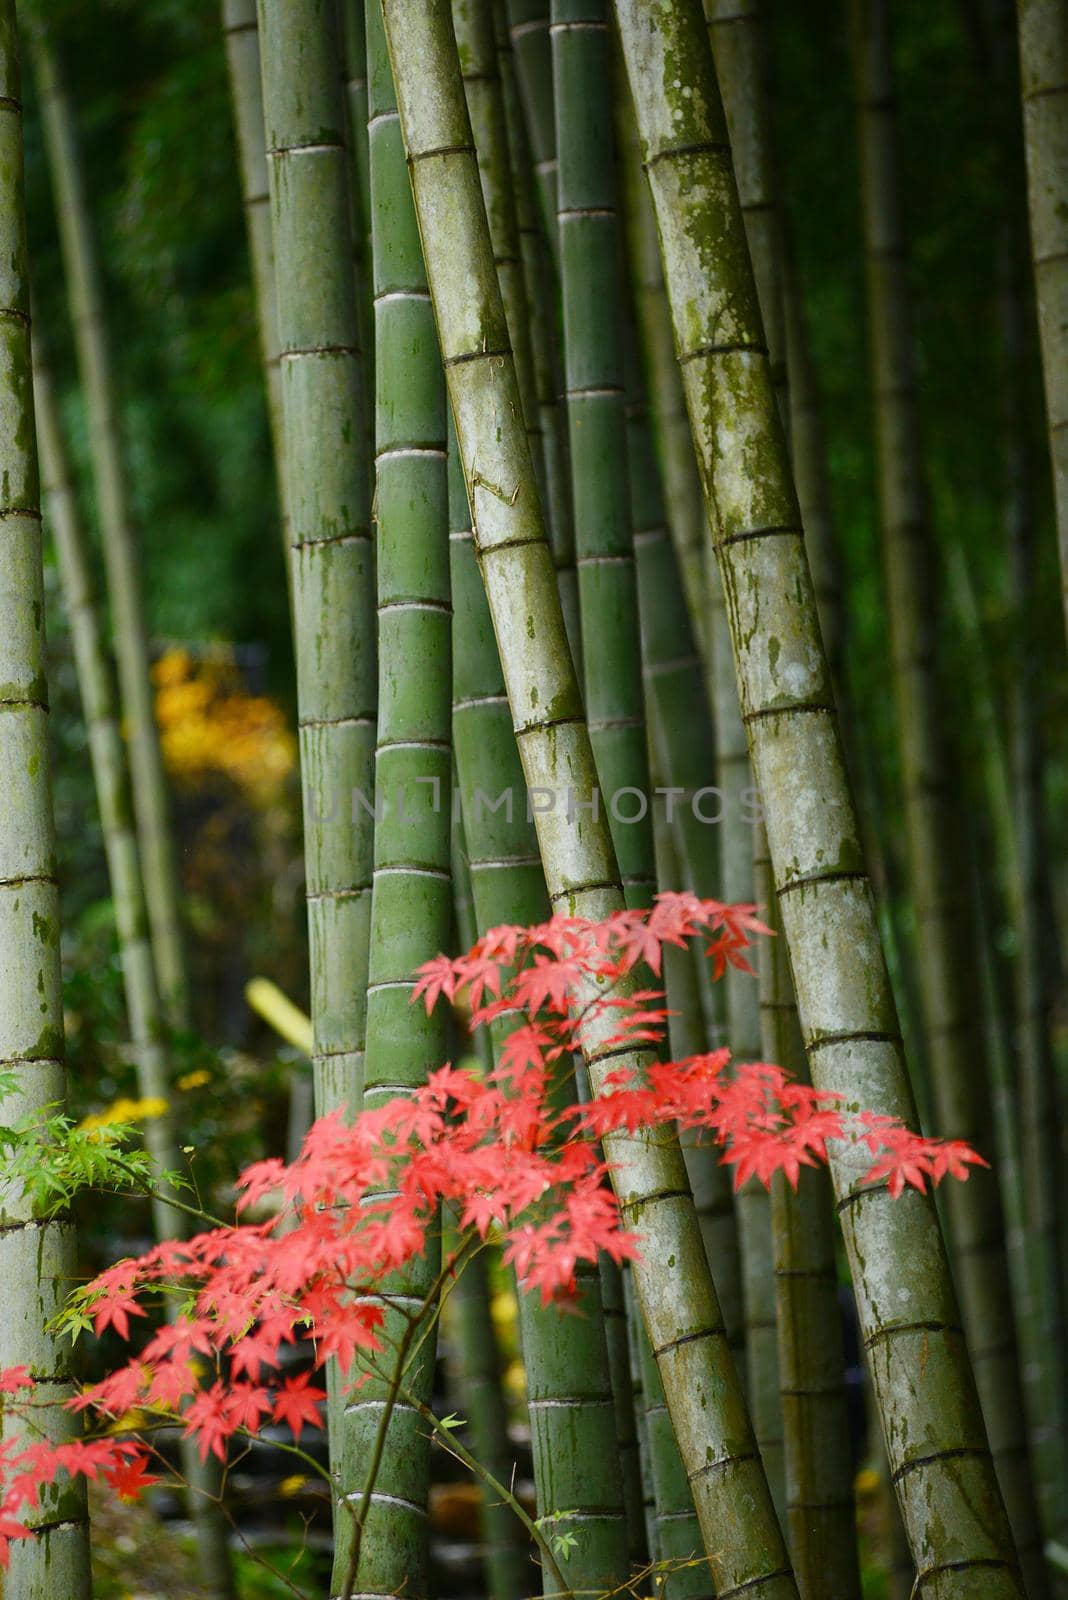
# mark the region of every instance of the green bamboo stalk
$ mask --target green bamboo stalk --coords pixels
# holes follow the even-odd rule
[[[584,694],[600,788],[629,905],[649,905],[656,888],[641,671],[637,593],[626,459],[626,428],[622,341],[620,247],[612,127],[610,51],[605,0],[553,0],[551,30],[558,158],[558,217],[564,321],[564,366],[584,650]],[[628,796],[617,808],[614,797],[626,789]]]
[[[356,304],[366,397],[374,393],[374,341],[372,336],[371,273],[368,257],[371,234],[371,205],[369,160],[366,22],[364,0],[337,0],[342,78],[347,111],[346,138],[351,168],[351,226],[353,266],[356,282]],[[374,455],[373,408],[365,399],[366,445],[368,459]]]
[[[110,665],[93,591],[88,543],[80,517],[50,373],[38,338],[34,345],[33,380],[42,485],[55,544],[65,607],[69,621],[109,875],[139,1096],[169,1102],[171,1095],[164,1038],[165,1030],[151,948],[140,863],[130,801],[128,774]],[[202,1463],[195,1439],[179,1439],[183,1478],[189,1487],[190,1509],[195,1523],[201,1579],[207,1594],[223,1598],[233,1593],[232,1572],[227,1546],[227,1523],[218,1499],[222,1477],[214,1460]],[[146,1121],[145,1144],[159,1172],[179,1172],[182,1162],[169,1109]],[[152,1199],[154,1234],[159,1241],[183,1236],[184,1218],[161,1189]]]
[[[354,250],[358,261],[362,261],[364,242],[370,237],[371,217],[368,123],[368,76],[365,8],[361,0],[338,0],[344,82],[348,112],[347,127],[355,178],[353,216]],[[366,288],[370,274],[360,273],[357,280]]]
[[[550,36],[550,0],[506,0],[508,25],[516,65],[518,85],[533,157],[534,170],[545,227],[554,258],[558,259],[559,243],[556,226],[558,209],[558,169],[553,91],[553,69]]]
[[[3,238],[0,313],[3,329],[3,360],[0,376],[0,514],[4,530],[0,675],[0,903],[0,1058],[15,1085],[1,1102],[4,1125],[66,1106],[59,916],[47,727],[48,712],[38,470],[34,431],[23,167],[22,106],[15,7],[9,0],[0,9],[0,224]],[[0,1183],[0,1271],[8,1299],[0,1328],[0,1368],[27,1366],[33,1378],[31,1425],[59,1442],[76,1437],[80,1429],[63,1404],[74,1392],[70,1344],[47,1326],[62,1307],[77,1270],[76,1235],[70,1212],[38,1219],[26,1195],[10,1183]],[[43,1492],[40,1505],[25,1519],[39,1537],[12,1543],[4,1592],[25,1600],[87,1600],[90,1593],[89,1532],[84,1483],[76,1480]],[[6,1444],[20,1425],[0,1415],[0,1432]]]
[[[448,945],[451,917],[450,828],[451,746],[450,645],[445,388],[408,178],[378,0],[370,0],[366,10],[376,389],[375,418],[379,666],[379,710],[375,789],[383,804],[376,824],[367,1007],[367,1049],[362,1097],[365,1107],[413,1091],[447,1054],[444,1013],[411,1006],[416,968]],[[343,1592],[350,1579],[360,1595],[427,1594],[429,1441],[417,1408],[403,1403],[391,1418],[357,1551],[343,1519],[337,1525],[333,1592]],[[391,1372],[367,1382],[346,1405],[341,1475],[344,1484],[360,1485],[390,1392]],[[384,1330],[397,1342],[437,1277],[437,1251],[429,1249],[391,1283]],[[404,1386],[428,1404],[432,1388],[435,1339],[425,1339]]]
[[[521,251],[504,100],[491,0],[453,0],[453,21],[494,256],[514,356],[529,450],[544,493],[543,437],[535,377],[530,315]]]
[[[153,953],[161,996],[169,1019],[179,1027],[189,1024],[189,995],[180,917],[180,891],[169,822],[169,805],[153,703],[149,645],[140,579],[138,543],[131,515],[99,257],[91,226],[83,163],[75,121],[58,60],[46,28],[38,20],[28,32],[38,91],[79,369],[88,414],[90,455],[97,499],[132,784],[134,808]]]
[[[373,790],[376,694],[371,540],[366,523],[367,462],[351,442],[363,437],[361,365],[348,237],[348,171],[332,12],[322,0],[295,6],[264,0],[259,12],[278,308],[296,604],[298,673],[317,1113],[355,1104],[363,1067],[366,1000],[361,975],[366,970],[372,861],[372,818],[366,804]],[[300,81],[291,68],[299,57],[307,64]],[[319,263],[315,275],[306,270],[312,256]]]
[[[1036,290],[1058,541],[1066,617],[1068,621],[1068,207],[1064,204],[1068,176],[1068,7],[1063,0],[1016,0],[1032,258]]]
[[[674,548],[666,523],[651,435],[643,406],[633,398],[627,408],[629,471],[640,606],[641,648],[657,793],[663,790],[664,824],[672,826],[673,839],[657,842],[657,849],[674,868],[668,878],[658,864],[657,879],[661,888],[686,888],[711,899],[719,893],[718,830],[701,822],[693,803],[714,773],[714,745],[703,670],[690,627]],[[743,1336],[739,1252],[731,1182],[716,1153],[692,1136],[682,1142],[706,1252],[732,1347],[739,1355]],[[686,995],[670,999],[669,1043],[673,1060],[724,1044],[725,1034],[721,988],[710,985],[708,963],[687,953],[665,953],[670,989]],[[703,1018],[703,1029],[695,1027],[697,1017]]]
[[[639,1338],[645,1336],[635,1298],[632,1278],[626,1274],[623,1279],[628,1331],[637,1331],[640,1337],[628,1338],[631,1390],[638,1438],[645,1541],[650,1566],[654,1566],[660,1560],[660,1543],[656,1521],[655,1496],[646,1413],[647,1404],[642,1374]]]
[[[474,1456],[501,1482],[512,1485],[515,1473],[515,1451],[510,1447],[501,1381],[500,1356],[492,1322],[487,1264],[484,1252],[477,1252],[460,1271],[448,1301],[454,1336],[450,1344],[451,1376]],[[495,1600],[518,1600],[528,1591],[532,1550],[510,1508],[484,1489],[481,1502],[482,1554],[488,1593]]]
[[[276,291],[263,111],[263,98],[256,0],[223,0],[222,16],[248,240],[261,352],[265,373],[268,416],[279,492],[280,521],[288,582],[292,588],[289,554],[290,539],[283,478],[285,459]]]
[[[915,909],[920,995],[939,1130],[982,1148],[989,1135],[990,1118],[980,1014],[972,982],[974,966],[965,873],[955,858],[954,773],[935,661],[938,620],[918,424],[907,269],[897,166],[888,16],[885,0],[855,0],[851,11],[856,57],[865,241],[880,512],[891,642],[892,676],[902,754],[902,779],[911,895]],[[1030,1588],[1042,1582],[1041,1540],[1032,1485],[999,1194],[992,1174],[979,1173],[975,1181],[951,1186],[947,1199],[954,1263],[974,1370],[998,1476]]]
[[[266,139],[276,273],[292,558],[311,982],[316,1114],[357,1105],[363,1074],[374,824],[367,805],[373,792],[377,700],[373,556],[366,516],[369,499],[367,461],[357,443],[365,437],[364,392],[349,225],[349,167],[333,5],[326,0],[264,0],[258,9]],[[343,1477],[345,1433],[338,1374],[330,1369],[330,1447],[339,1499],[361,1486]]]
[[[806,544],[828,660],[841,705],[844,674],[845,611],[841,561],[833,514],[828,454],[821,398],[801,285],[788,232],[780,214],[781,274],[788,375],[791,455]]]
[[[33,380],[42,491],[57,558],[65,610],[68,617],[109,874],[139,1096],[167,1101],[170,1096],[162,1018],[148,933],[146,909],[130,803],[125,754],[107,650],[94,596],[87,539],[81,520],[43,342],[38,335],[34,342]],[[161,1170],[174,1170],[180,1165],[170,1115],[150,1117],[145,1126],[145,1143]],[[151,1203],[157,1238],[173,1237],[176,1212],[161,1195]]]
[[[1062,1487],[1068,1482],[1068,1439],[1064,1369],[1061,1347],[1047,1345],[1064,1327],[1063,1235],[1057,1224],[1056,1073],[1049,1023],[1051,979],[1044,881],[1047,864],[1043,793],[1043,758],[1039,712],[1041,682],[1036,651],[1026,628],[1018,629],[1019,648],[1010,690],[1011,774],[1014,876],[1008,887],[1017,935],[1015,1015],[1021,1133],[1024,1275],[1016,1274],[1025,1298],[1023,1318],[1018,1320],[1033,1458],[1046,1537],[1063,1536],[1068,1516]],[[1003,522],[1008,543],[1010,592],[1018,620],[1031,616],[1036,602],[1035,525],[1026,419],[1026,308],[1018,253],[1009,240],[1003,252],[1000,315],[1004,367],[1002,420],[1005,479]]]
[[[501,1354],[492,1321],[489,1272],[484,1251],[470,1256],[455,1282],[444,1309],[449,1320],[450,1377],[469,1432],[472,1451],[498,1481],[514,1485],[516,1460],[508,1429],[506,1404],[502,1385]],[[533,1550],[512,1509],[481,1485],[482,1560],[489,1594],[496,1600],[518,1600],[526,1593]],[[451,867],[456,928],[461,949],[470,949],[479,936],[462,817],[454,807],[451,826]],[[486,1029],[477,1030],[470,1042],[485,1071],[493,1065],[492,1041]],[[452,465],[450,452],[449,483],[451,524]],[[454,794],[458,786],[454,765]],[[454,564],[450,545],[450,567]]]
[[[666,279],[707,505],[717,513],[714,541],[730,609],[737,677],[756,779],[763,799],[776,884],[814,1083],[875,1110],[914,1120],[914,1109],[845,767],[782,427],[777,414],[723,116],[703,17],[696,0],[615,0],[662,245]],[[1022,1594],[1018,1565],[982,1422],[933,1200],[913,1194],[892,1202],[885,1187],[860,1184],[865,1162],[836,1152],[833,1173],[867,1349],[899,1499],[923,1586],[947,1600],[982,1594],[990,1598]]]
[[[592,750],[581,708],[519,410],[518,395],[447,7],[443,0],[386,0],[385,17],[420,226],[474,524],[475,548],[490,605],[527,784],[535,805],[539,844],[552,906],[596,918],[624,905],[606,819],[591,809],[596,778]],[[796,1591],[730,1356],[678,1145],[639,1134],[605,1140],[624,1216],[639,1223],[647,1244],[633,1275],[720,1592],[745,1582],[755,1600],[795,1600]],[[601,1088],[610,1067],[596,1041],[605,1033],[588,1027],[584,1046],[594,1089]]]
[[[689,1485],[676,1442],[659,1373],[648,1338],[639,1320],[636,1344],[642,1400],[642,1414],[647,1437],[653,1484],[655,1559],[660,1566],[655,1592],[665,1600],[712,1600],[714,1592]]]
[[[556,125],[559,252],[564,328],[564,373],[582,631],[584,696],[602,803],[608,806],[610,831],[628,905],[649,906],[656,893],[656,878],[640,644],[637,586],[626,458],[627,431],[624,388],[619,220],[613,137],[611,54],[606,0],[551,0],[551,42]],[[642,1532],[640,1473],[630,1393],[629,1362],[622,1286],[611,1263],[603,1263],[605,1309],[632,1556],[640,1559]]]
[[[741,210],[765,328],[771,380],[781,418],[788,419],[783,306],[778,267],[780,251],[771,167],[771,146],[762,43],[755,4],[747,0],[706,0],[705,10],[727,122]],[[785,1508],[783,1401],[779,1392],[776,1292],[770,1194],[754,1179],[736,1196],[743,1274],[748,1389],[754,1425],[781,1519]],[[756,795],[734,679],[728,599],[715,567],[711,546],[706,545],[719,781],[724,812],[720,828],[724,898],[744,902],[756,899],[753,859],[767,851],[761,818],[747,815],[747,797]],[[762,1035],[758,988],[747,974],[732,969],[727,975],[727,1013],[731,1047],[736,1060],[757,1059],[768,1047]]]
[[[772,1210],[779,1375],[784,1427],[784,1501],[788,1538],[802,1600],[859,1600],[860,1587],[841,1313],[838,1302],[832,1188],[826,1169],[803,1169],[795,1193],[780,1173],[772,1183]],[[759,955],[760,1005],[764,1058],[782,1066],[801,1083],[810,1080],[794,997],[788,955],[776,910],[771,862],[764,835],[762,852],[753,860],[757,896],[777,935],[761,944]]]
[[[476,924],[480,933],[503,923],[531,925],[547,918],[550,908],[488,603],[479,573],[462,464],[451,435],[449,469],[450,542],[454,632],[453,731]],[[536,1293],[519,1295],[519,1316],[530,1412],[535,1485],[539,1517],[552,1520],[569,1512],[577,1514],[578,1542],[559,1560],[570,1586],[591,1593],[608,1592],[628,1580],[627,1532],[600,1274],[589,1269],[580,1273],[582,1317],[562,1319],[554,1308],[543,1308]],[[563,1082],[558,1091],[562,1098],[574,1099],[574,1083]],[[547,1592],[553,1592],[552,1575],[542,1575]],[[577,1531],[562,1517],[561,1531]]]
[[[650,398],[667,516],[697,648],[706,661],[708,657],[705,569],[705,517],[700,483],[680,374],[676,361],[671,318],[664,285],[655,220],[644,174],[635,117],[623,114],[618,119],[626,244],[645,383]]]
[[[653,1523],[649,1543],[654,1559],[664,1565],[656,1588],[664,1600],[701,1600],[712,1593],[711,1579],[689,1484],[668,1414],[666,1400],[649,1339],[638,1318],[632,1324],[632,1358],[638,1368],[635,1395],[653,1495]],[[681,1140],[710,1267],[722,1301],[721,1279],[731,1280],[735,1299],[739,1299],[737,1251],[729,1180],[718,1151],[701,1145],[693,1131]],[[706,965],[692,949],[665,948],[663,955],[663,983],[669,1010],[668,1031],[671,1058],[680,1060],[706,1049],[706,1031],[698,982],[698,968]],[[664,890],[679,887],[680,865],[665,804],[657,804],[654,813],[658,882]],[[725,1223],[730,1226],[729,1247],[717,1256],[713,1250],[726,1232]],[[634,417],[628,407],[628,431],[632,441],[635,436]],[[665,531],[662,538],[670,553],[670,541]],[[651,706],[651,722],[660,722]],[[642,601],[644,627],[645,591],[643,586]],[[631,455],[632,486],[635,462]],[[720,1206],[708,1205],[712,1197]],[[724,1219],[722,1200],[728,1208]]]
[[[569,643],[577,669],[582,670],[581,634],[565,415],[556,398],[563,384],[559,372],[559,325],[555,271],[547,230],[539,215],[529,137],[520,102],[514,54],[506,24],[504,0],[492,0],[519,239],[530,319],[536,401],[542,437],[543,475],[543,500]]]

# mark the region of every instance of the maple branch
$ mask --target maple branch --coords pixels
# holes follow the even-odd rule
[[[411,1318],[398,1345],[394,1369],[376,1434],[371,1459],[360,1498],[359,1510],[351,1510],[355,1525],[353,1542],[341,1600],[351,1600],[359,1563],[364,1525],[383,1456],[388,1428],[402,1388],[402,1380],[410,1355],[414,1355],[413,1347],[418,1329],[431,1310],[436,1310],[443,1288],[449,1277],[455,1275],[472,1239],[470,1234],[452,1258],[443,1264],[428,1292],[418,1313]]]
[[[440,1437],[444,1447],[479,1479],[501,1497],[502,1501],[508,1505],[538,1547],[554,1580],[560,1586],[555,1592],[560,1600],[575,1600],[573,1592],[567,1585],[553,1553],[550,1543],[511,1490],[507,1487],[465,1447],[427,1405],[408,1390],[401,1387],[398,1395],[405,1403],[414,1407]]]

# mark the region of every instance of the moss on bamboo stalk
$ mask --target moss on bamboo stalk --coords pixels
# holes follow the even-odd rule
[[[703,15],[696,0],[614,0],[660,233],[668,291],[707,505],[716,512],[715,549],[726,591],[743,716],[765,812],[774,873],[814,1083],[874,1109],[914,1121],[914,1109],[846,772],[782,427],[778,417],[727,138]],[[921,1578],[941,1599],[1019,1597],[1023,1592],[1015,1551],[989,1452],[933,1200],[916,1194],[894,1201],[883,1186],[861,1186],[862,1164],[835,1153],[833,1173],[861,1322],[904,1520]]]

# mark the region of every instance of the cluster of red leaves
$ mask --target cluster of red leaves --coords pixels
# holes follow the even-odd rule
[[[624,1230],[608,1182],[615,1140],[665,1123],[706,1130],[735,1169],[735,1184],[781,1172],[795,1185],[801,1167],[826,1159],[828,1140],[850,1140],[873,1155],[868,1181],[886,1180],[894,1195],[950,1174],[961,1178],[979,1157],[964,1145],[922,1139],[889,1117],[847,1115],[829,1098],[765,1063],[734,1065],[722,1049],[668,1064],[652,1056],[667,1021],[661,991],[641,985],[660,973],[663,946],[701,938],[717,977],[728,964],[748,970],[745,952],[752,934],[766,932],[749,907],[725,906],[687,894],[665,894],[650,911],[624,911],[601,922],[559,917],[535,928],[499,927],[458,958],[439,957],[421,969],[415,992],[429,1010],[442,998],[470,1006],[472,1025],[507,1029],[493,1071],[445,1065],[429,1071],[425,1086],[346,1120],[340,1112],[316,1121],[294,1163],[271,1159],[250,1166],[239,1179],[238,1215],[266,1204],[272,1216],[166,1242],[104,1271],[82,1295],[98,1333],[112,1327],[124,1340],[153,1295],[182,1294],[183,1310],[163,1323],[132,1359],[72,1402],[112,1423],[135,1407],[177,1418],[202,1451],[224,1458],[232,1435],[257,1432],[266,1422],[319,1426],[323,1392],[307,1375],[278,1377],[281,1347],[303,1342],[320,1368],[333,1357],[343,1373],[382,1352],[385,1281],[423,1252],[444,1201],[456,1207],[462,1228],[485,1239],[492,1227],[523,1288],[550,1300],[572,1292],[577,1262],[638,1257],[641,1237]],[[0,1532],[0,1562],[5,1561],[13,1511],[33,1504],[30,1491],[59,1471],[103,1472],[120,1492],[145,1481],[143,1450],[113,1437],[92,1444],[37,1445],[0,1463],[7,1494]],[[584,1105],[558,1090],[583,1044],[616,1063]]]

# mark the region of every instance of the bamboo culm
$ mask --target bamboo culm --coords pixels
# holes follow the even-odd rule
[[[505,923],[536,924],[548,917],[550,909],[489,608],[478,568],[463,466],[451,435],[449,471],[450,547],[454,610],[453,709],[454,740],[476,924],[480,933]],[[576,1590],[604,1592],[626,1582],[629,1569],[626,1519],[616,1443],[616,1423],[599,1273],[584,1267],[578,1272],[582,1316],[563,1327],[554,1308],[543,1307],[537,1294],[519,1294],[520,1331],[526,1374],[537,1510],[552,1528],[554,1518],[573,1510],[581,1514],[581,1537],[558,1559],[568,1583]],[[574,1082],[564,1079],[555,1090],[562,1101],[574,1100]],[[546,1590],[554,1589],[553,1577],[543,1572]],[[504,806],[490,805],[503,795],[512,797]]]
[[[628,906],[651,905],[656,886],[641,660],[637,592],[626,455],[619,223],[611,101],[612,77],[606,0],[552,0],[550,16],[557,159],[557,228],[564,331],[564,374],[583,649],[582,683],[602,805],[607,804],[612,838]],[[624,1299],[618,1269],[606,1260],[602,1272],[626,1505],[634,1559],[641,1559],[643,1534],[640,1473],[630,1385]]]
[[[730,136],[732,159],[745,231],[765,328],[773,389],[781,418],[787,419],[785,348],[767,106],[761,41],[753,4],[706,0],[705,11]],[[734,678],[728,602],[710,544],[706,542],[709,626],[717,741],[717,777],[722,793],[723,815],[719,829],[723,897],[732,903],[754,901],[754,857],[767,849]],[[783,1414],[778,1368],[777,1320],[770,1194],[753,1179],[736,1196],[742,1264],[748,1391],[754,1426],[780,1517],[784,1515]],[[750,975],[735,969],[726,975],[729,1041],[735,1060],[751,1060],[763,1053],[759,993]]]
[[[1068,173],[1068,5],[1065,0],[1016,0],[1032,259],[1036,291],[1056,521],[1066,622],[1068,626],[1068,209],[1064,202]]]
[[[954,854],[960,831],[953,800],[957,785],[935,665],[938,621],[929,516],[923,475],[890,61],[889,15],[885,0],[854,0],[851,16],[856,60],[863,207],[881,529],[908,852],[910,894],[915,908],[919,986],[938,1129],[982,1149],[990,1134],[990,1113],[970,922],[966,867]],[[953,1186],[947,1197],[951,1250],[974,1369],[993,1455],[1029,1588],[1041,1594],[1046,1570],[1028,1458],[1026,1415],[1020,1381],[999,1193],[992,1173],[979,1172],[976,1182]],[[1055,1274],[1045,1299],[1056,1300]]]
[[[140,1098],[160,1101],[163,1108],[146,1121],[145,1144],[159,1172],[180,1172],[182,1164],[169,1107],[171,1093],[167,1063],[164,1020],[157,987],[129,788],[129,780],[110,663],[92,585],[90,553],[77,504],[51,376],[37,339],[32,367],[42,482],[74,652],[113,903],[126,1006]],[[227,1527],[219,1499],[221,1472],[214,1458],[202,1462],[195,1440],[183,1437],[178,1445],[197,1537],[197,1555],[204,1592],[218,1599],[233,1593],[232,1569],[227,1546]],[[169,1203],[168,1190],[161,1186],[151,1202],[156,1240],[180,1237],[184,1231],[183,1213]]]
[[[334,9],[326,0],[263,0],[258,9],[266,141],[275,263],[293,582],[316,1113],[356,1107],[363,1074],[373,845],[374,758],[377,710],[373,560],[368,521],[368,463],[357,443],[365,438],[364,386],[349,228],[350,178]],[[339,1500],[363,1485],[344,1478],[344,1430],[338,1373],[328,1370],[330,1446]],[[320,264],[314,276],[305,269],[310,257]]]
[[[846,771],[782,426],[778,415],[705,21],[697,0],[614,0],[655,208],[689,412],[729,613],[743,719],[764,808],[774,874],[813,1081],[858,1104],[914,1122],[914,1108]],[[892,1199],[886,1187],[862,1185],[862,1164],[835,1150],[832,1169],[861,1323],[897,1491],[921,1583],[942,1599],[1019,1597],[1024,1589],[988,1447],[934,1204],[928,1195]]]
[[[366,13],[375,347],[375,440],[379,663],[379,699],[373,889],[367,999],[367,1040],[362,1102],[366,1109],[415,1090],[447,1052],[444,1012],[411,1005],[416,969],[448,945],[452,912],[449,806],[441,801],[451,786],[451,611],[448,548],[445,387],[410,190],[378,0],[369,0]],[[362,1528],[358,1550],[350,1545],[341,1518],[336,1539],[334,1593],[352,1588],[361,1595],[427,1594],[429,1578],[429,1438],[418,1410],[405,1402],[391,1416],[376,1483],[359,1499]],[[393,1377],[388,1361],[374,1364],[371,1377],[346,1403],[342,1478],[357,1485],[371,1455]],[[438,1249],[431,1249],[390,1282],[385,1308],[387,1345],[398,1341],[438,1275]],[[436,1340],[429,1336],[403,1376],[405,1388],[429,1404]]]
[[[47,1114],[66,1104],[59,908],[50,776],[39,484],[34,428],[23,166],[22,104],[15,5],[5,0],[0,11],[0,220],[3,232],[0,302],[3,359],[0,363],[0,513],[4,530],[0,680],[0,801],[4,823],[0,836],[0,1053],[15,1084],[3,1101],[4,1122]],[[48,1329],[77,1273],[76,1236],[70,1212],[38,1219],[24,1193],[10,1183],[0,1185],[0,1268],[8,1302],[0,1326],[0,1368],[28,1367],[35,1376],[30,1425],[61,1442],[79,1433],[74,1416],[62,1406],[74,1393],[70,1342]],[[12,1543],[4,1588],[22,1600],[87,1600],[91,1592],[88,1515],[83,1481],[75,1480],[43,1490],[40,1503],[24,1520],[39,1536]],[[5,1448],[16,1431],[10,1418],[0,1419]]]
[[[591,809],[596,775],[529,457],[449,15],[443,0],[387,0],[385,15],[417,210],[474,524],[475,545],[496,634],[529,791],[547,791],[556,803],[537,807],[538,840],[552,906],[599,918],[624,904],[606,819]],[[640,1225],[648,1246],[633,1275],[698,1511],[715,1581],[722,1591],[746,1582],[756,1600],[795,1600],[796,1590],[736,1378],[678,1145],[640,1135],[605,1140],[624,1217]],[[593,1088],[600,1089],[608,1070],[600,1024],[586,1026],[583,1042]]]
[[[504,0],[493,0],[498,55],[519,235],[532,340],[536,402],[540,420],[543,468],[543,502],[569,643],[577,669],[582,670],[581,627],[578,595],[566,417],[558,399],[563,383],[560,367],[560,321],[557,311],[557,288],[555,265],[545,223],[540,214],[534,181],[533,158],[527,126],[520,101],[513,48],[507,27]],[[545,87],[551,96],[551,75]],[[555,214],[551,226],[556,236]]]
[[[141,587],[139,546],[131,517],[118,404],[98,252],[92,234],[83,163],[75,121],[58,60],[45,27],[38,22],[29,30],[79,368],[88,414],[90,455],[97,501],[132,784],[133,801],[154,960],[161,997],[170,1023],[181,1027],[189,1023],[189,992],[180,915],[180,890],[169,820],[169,802],[154,709],[149,642]]]
[[[258,329],[265,374],[268,417],[279,490],[280,521],[287,578],[291,590],[289,534],[284,485],[285,455],[274,260],[263,111],[263,96],[256,0],[223,0],[222,15]]]
[[[635,396],[627,406],[628,453],[638,586],[643,670],[657,795],[665,789],[663,826],[671,829],[671,841],[657,841],[657,850],[677,864],[677,872],[667,878],[658,866],[657,879],[661,889],[686,887],[707,898],[717,898],[719,887],[717,828],[701,822],[695,807],[714,769],[714,744],[703,669],[691,631],[674,545],[667,527],[650,429],[642,403]],[[717,1154],[694,1135],[683,1140],[684,1154],[709,1263],[732,1347],[740,1355],[743,1331],[739,1253],[732,1184]],[[677,1039],[668,1024],[672,1059],[726,1043],[721,987],[711,984],[707,962],[671,952],[664,963],[679,988],[683,960],[693,969],[685,984],[698,999],[703,1029],[695,1029],[692,1017],[684,1039]],[[685,1015],[692,1009],[670,1000],[670,1010]]]

